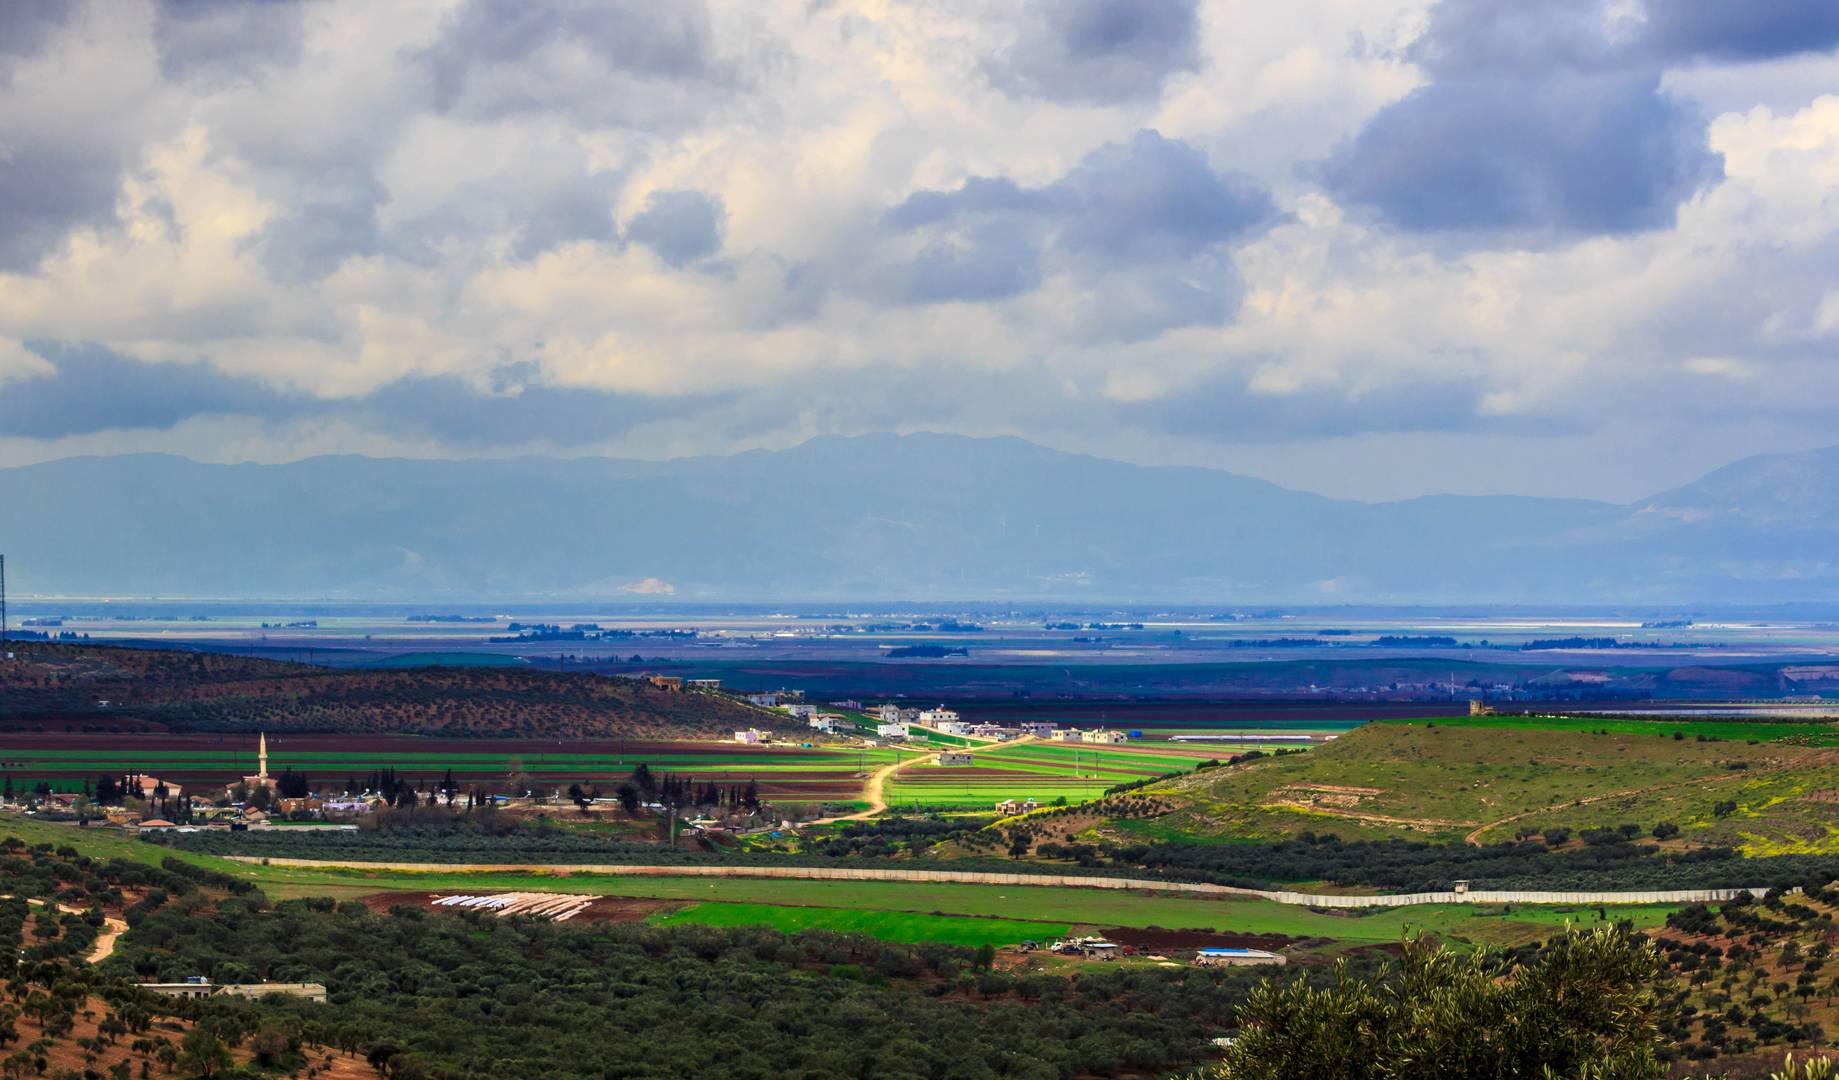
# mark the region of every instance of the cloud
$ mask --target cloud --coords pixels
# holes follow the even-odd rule
[[[1087,156],[1049,192],[1065,218],[1059,244],[1072,253],[1107,261],[1150,263],[1193,257],[1214,246],[1257,231],[1273,223],[1278,214],[1268,194],[1249,177],[1214,170],[1196,146],[1142,130],[1127,141],[1102,147]]]
[[[1825,0],[1648,0],[1645,6],[1646,23],[1641,37],[1653,54],[1667,59],[1696,58],[1731,61],[1771,60],[1808,52],[1827,52],[1839,47],[1839,6]]]
[[[519,258],[529,259],[567,243],[579,241],[618,242],[619,232],[612,212],[619,184],[617,178],[608,174],[592,174],[570,178],[535,197],[534,205],[524,210],[517,228],[517,238],[514,250]]]
[[[708,11],[701,0],[664,4],[635,0],[464,0],[444,24],[440,38],[422,54],[438,109],[487,118],[560,110],[587,124],[625,124],[679,121],[698,112],[738,83],[736,68],[718,56]]]
[[[1433,82],[1380,112],[1325,168],[1325,182],[1342,202],[1369,209],[1389,223],[1408,230],[1570,236],[1624,233],[1671,226],[1680,204],[1722,178],[1721,159],[1707,147],[1703,120],[1691,107],[1660,94],[1654,75],[1566,75],[1527,80],[1477,79]]]
[[[473,450],[538,445],[573,447],[601,443],[643,424],[707,408],[712,398],[690,395],[674,398],[656,398],[591,389],[555,386],[528,380],[535,370],[515,367],[491,391],[483,392],[463,380],[449,376],[410,376],[390,383],[365,396],[337,405],[340,413],[373,430],[431,438],[444,444]]]
[[[264,266],[277,280],[294,283],[315,281],[336,270],[347,258],[375,253],[382,245],[378,208],[387,198],[387,192],[362,164],[335,165],[303,184],[283,211],[265,225],[259,242]]]
[[[485,390],[453,376],[409,375],[357,396],[329,399],[275,386],[264,379],[225,373],[202,362],[142,363],[96,345],[28,343],[29,354],[52,365],[49,371],[28,368],[5,383],[0,395],[0,436],[52,439],[120,430],[167,430],[201,417],[243,417],[271,425],[299,421],[343,421],[358,428],[440,442],[473,450],[540,445],[571,447],[603,442],[644,423],[706,408],[714,399],[703,395],[661,400],[598,390],[544,385],[537,366],[528,362],[503,366]]]
[[[1280,216],[1266,191],[1247,177],[1214,169],[1196,147],[1144,130],[1128,139],[1096,148],[1054,183],[1027,189],[1006,178],[972,177],[953,191],[919,191],[881,215],[883,233],[918,245],[892,272],[890,286],[905,303],[996,302],[1038,289],[1050,272],[1063,272],[1105,293],[1103,317],[1082,319],[1081,326],[1106,339],[1138,340],[1177,326],[1218,323],[1230,318],[1239,298],[1238,276],[1221,254],[1226,245],[1266,230]]]
[[[9,0],[0,6],[0,73],[5,73],[4,58],[33,55],[58,30],[66,24],[77,7],[76,0]]]
[[[1548,5],[1523,5],[1500,0],[1439,0],[1407,55],[1431,80],[1383,109],[1323,167],[1322,179],[1339,200],[1409,232],[1462,234],[1474,244],[1536,244],[1558,239],[1637,232],[1669,227],[1682,204],[1723,178],[1720,158],[1708,148],[1706,121],[1690,104],[1671,97],[1660,87],[1663,63],[1702,55],[1706,20],[1682,9],[1707,10],[1717,4],[1657,2],[1644,11],[1598,0],[1560,0]]]
[[[927,428],[1020,435],[1108,454],[1232,465],[1251,458],[1284,480],[1354,493],[1368,480],[1392,493],[1460,473],[1462,485],[1639,485],[1692,463],[1819,438],[1839,398],[1833,289],[1839,266],[1839,96],[1827,96],[1838,9],[1822,0],[1301,1],[1296,3],[735,4],[479,0],[254,2],[219,0],[10,0],[0,12],[0,338],[66,345],[0,354],[0,464],[65,453],[155,448],[221,460],[347,450],[423,454],[571,448],[655,457],[785,444],[828,431]],[[1665,455],[1619,434],[1614,467],[1591,468],[1576,431],[1625,432],[1632,414]],[[1362,460],[1335,458],[1352,432]]]
[[[1109,104],[1158,97],[1167,78],[1176,72],[1197,70],[1202,61],[1196,0],[1059,0],[1028,4],[1013,43],[986,63],[994,84],[1013,94],[1070,103]]]
[[[1146,401],[1116,405],[1115,414],[1121,421],[1136,426],[1226,442],[1260,442],[1336,438],[1375,432],[1475,431],[1485,426],[1498,431],[1504,420],[1485,414],[1486,388],[1474,378],[1457,375],[1414,375],[1375,381],[1369,385],[1310,386],[1282,392],[1258,391],[1243,373],[1222,373]]]
[[[701,191],[681,190],[654,192],[649,196],[644,210],[635,216],[626,226],[626,237],[650,249],[671,266],[678,268],[716,253],[721,247],[726,214],[721,198]]]
[[[298,416],[316,407],[309,398],[273,388],[262,380],[221,374],[202,362],[151,364],[134,361],[100,346],[28,343],[27,349],[54,365],[54,371],[9,382],[0,394],[0,435],[48,439],[120,429],[169,429],[195,416],[242,415],[277,420]]]
[[[157,0],[154,13],[153,36],[163,73],[172,80],[204,76],[218,79],[247,77],[265,65],[291,63],[301,55],[301,16],[308,0]]]
[[[0,123],[0,270],[29,270],[62,244],[71,229],[79,225],[113,223],[123,163],[105,148],[71,140],[41,139],[29,134],[24,139],[9,139],[6,127]]]

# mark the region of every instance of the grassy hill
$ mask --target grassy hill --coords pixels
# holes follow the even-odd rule
[[[1694,733],[1689,724],[1556,722],[1546,729],[1516,718],[1509,723],[1450,721],[1370,724],[1314,750],[1204,771],[1149,789],[1180,803],[1181,810],[1137,828],[1152,834],[1224,839],[1292,837],[1305,831],[1334,833],[1346,839],[1400,838],[1475,843],[1509,840],[1520,830],[1638,825],[1644,834],[1663,822],[1680,827],[1673,845],[1728,844],[1753,855],[1839,851],[1839,749],[1816,745],[1832,733],[1816,725],[1758,725],[1755,740]]]
[[[502,667],[426,667],[402,669],[336,670],[301,664],[204,652],[36,643],[15,645],[16,659],[0,662],[0,725],[82,730],[161,728],[174,731],[392,733],[468,736],[667,738],[732,732],[736,727],[789,725],[787,720],[713,693],[664,690],[633,680]]]

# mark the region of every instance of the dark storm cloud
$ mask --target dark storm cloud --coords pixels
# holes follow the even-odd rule
[[[1382,110],[1326,164],[1322,175],[1338,199],[1408,231],[1463,233],[1472,243],[1525,243],[1671,227],[1681,204],[1722,179],[1722,160],[1708,147],[1705,117],[1660,88],[1664,67],[1719,56],[1767,57],[1833,42],[1834,5],[1813,6],[1796,0],[1730,5],[1718,0],[1657,0],[1642,11],[1610,6],[1600,0],[1559,0],[1534,6],[1510,0],[1443,0],[1431,10],[1425,32],[1406,52],[1430,77],[1429,83]]]
[[[685,414],[723,399],[712,395],[657,399],[597,390],[552,387],[535,382],[538,372],[534,363],[504,364],[487,393],[451,376],[407,376],[354,399],[327,399],[276,387],[260,379],[222,373],[205,363],[142,363],[99,346],[32,343],[30,349],[53,364],[53,373],[0,383],[0,436],[50,439],[120,430],[167,430],[199,417],[243,417],[271,424],[306,418],[336,419],[389,434],[428,437],[456,447],[488,448],[540,442],[561,446],[587,445],[616,436],[645,421]]]
[[[1172,73],[1197,69],[1201,62],[1196,0],[1041,0],[1029,4],[1015,40],[1004,53],[990,59],[988,66],[993,82],[1011,94],[1059,101],[1102,104],[1158,97],[1164,82]]]
[[[1839,47],[1839,4],[1829,0],[1647,0],[1647,23],[1642,37],[1653,52],[1663,56],[1752,61],[1771,59],[1809,52],[1827,52]]]
[[[1839,48],[1839,5],[1826,0],[1651,0],[1636,9],[1606,0],[1547,0],[1533,5],[1522,0],[1443,0],[1430,10],[1425,32],[1405,50],[1407,57],[1435,75],[1480,74],[1500,75],[1647,68],[1702,61],[1759,61]]]
[[[131,360],[97,345],[30,344],[30,349],[55,365],[53,373],[0,384],[0,435],[45,439],[124,429],[169,429],[195,416],[244,415],[270,420],[286,419],[315,409],[313,399],[272,388],[260,380],[223,374],[200,362],[151,364]]]
[[[203,76],[222,78],[246,77],[267,64],[289,64],[301,55],[302,13],[309,0],[159,0],[154,13],[153,36],[163,74],[169,79]]]
[[[727,212],[721,198],[698,191],[682,190],[655,192],[649,196],[645,209],[629,222],[626,232],[628,239],[649,248],[672,267],[680,267],[720,251]]]
[[[1232,317],[1241,291],[1229,261],[1218,257],[1225,245],[1265,230],[1278,216],[1269,196],[1248,178],[1214,170],[1196,147],[1147,131],[1089,154],[1059,180],[1040,188],[1024,188],[1004,178],[972,178],[955,190],[918,192],[883,215],[880,225],[887,234],[923,236],[926,245],[895,272],[895,287],[902,301],[920,303],[948,300],[987,301],[1028,293],[1040,284],[1048,268],[1065,269],[1089,284],[1102,282],[1108,298],[1105,310],[1087,321],[1087,332],[1108,339],[1137,339],[1173,326],[1217,323]]]
[[[706,7],[700,0],[656,4],[647,0],[468,0],[445,22],[439,40],[423,54],[437,108],[491,117],[563,107],[581,117],[602,121],[621,120],[660,111],[681,111],[685,104],[595,92],[579,99],[541,61],[549,50],[580,50],[613,72],[657,84],[729,84],[735,75],[717,55],[713,31]]]
[[[1657,92],[1655,76],[1643,73],[1594,75],[1568,74],[1534,80],[1471,79],[1433,82],[1380,112],[1326,168],[1326,181],[1341,200],[1369,208],[1390,223],[1411,231],[1501,232],[1576,235],[1623,233],[1672,226],[1680,203],[1722,178],[1722,160],[1705,145],[1704,121],[1694,110]]]
[[[0,270],[31,271],[43,257],[61,245],[69,230],[79,225],[112,223],[116,218],[116,199],[123,163],[110,154],[73,140],[45,140],[34,136],[13,143],[4,125],[0,125]]]
[[[1247,177],[1215,171],[1198,149],[1182,141],[1166,139],[1154,131],[1141,131],[1127,142],[1110,144],[1091,153],[1050,190],[1066,221],[1058,242],[1069,251],[1106,261],[1141,263],[1186,258],[1272,223],[1277,213],[1268,195]]]
[[[90,138],[48,137],[45,132],[24,127],[14,130],[0,121],[0,271],[31,271],[45,255],[57,248],[74,226],[114,222],[117,191],[124,163],[119,154]],[[46,48],[79,7],[73,0],[0,0],[0,89],[10,77],[16,64]]]

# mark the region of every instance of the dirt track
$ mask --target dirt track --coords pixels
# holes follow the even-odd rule
[[[818,819],[803,824],[821,825],[847,821],[869,820],[889,807],[885,797],[885,786],[888,778],[902,768],[917,768],[937,764],[940,754],[947,751],[942,750],[928,753],[914,760],[896,762],[877,768],[866,779],[860,798],[869,803],[869,808],[855,813]],[[1026,736],[1007,742],[967,746],[955,752],[975,753],[998,747],[1014,747],[1039,742],[1036,736]]]

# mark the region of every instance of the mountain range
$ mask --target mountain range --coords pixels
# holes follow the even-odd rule
[[[167,455],[81,457],[0,470],[0,537],[14,595],[345,599],[1022,600],[1241,602],[1692,603],[1839,599],[1839,448],[1750,458],[1634,504],[1510,496],[1434,496],[1381,504],[1332,499],[1209,468],[1143,466],[1047,449],[1018,439],[920,434],[817,438],[791,449],[661,461],[596,458],[421,460],[326,456],[285,464],[207,464]]]

